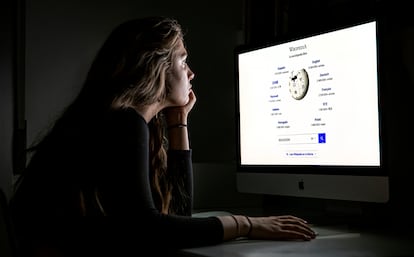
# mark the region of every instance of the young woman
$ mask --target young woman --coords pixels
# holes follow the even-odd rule
[[[25,254],[30,255],[54,251],[70,255],[106,253],[111,250],[117,253],[135,251],[141,252],[145,246],[157,244],[159,249],[166,250],[216,244],[239,237],[248,237],[254,239],[289,240],[310,240],[316,236],[304,220],[294,216],[250,217],[240,215],[197,218],[192,216],[192,161],[187,129],[188,116],[196,101],[191,82],[195,75],[186,62],[187,54],[181,27],[175,19],[161,17],[148,17],[129,21],[118,26],[109,36],[96,56],[79,95],[67,108],[42,140],[29,150],[32,154],[26,170],[19,180],[11,204],[15,226]]]

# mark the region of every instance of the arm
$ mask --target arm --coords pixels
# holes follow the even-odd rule
[[[166,118],[169,147],[170,150],[189,150],[190,148],[187,126],[188,122],[188,116],[196,101],[196,96],[192,90],[189,95],[189,102],[185,106],[169,107],[163,110]]]
[[[230,216],[218,216],[223,225],[223,241],[230,240],[239,237],[247,237],[253,239],[276,240],[310,240],[315,238],[315,233],[310,228],[305,220],[294,216],[289,215],[262,217],[250,217],[242,215],[234,215]]]
[[[223,235],[222,240],[226,241],[241,237],[248,237],[254,239],[298,239],[309,240],[316,236],[304,220],[297,217],[288,215],[284,216],[258,217],[249,217],[242,215],[233,215],[231,216],[217,216],[223,228]],[[176,126],[179,125],[187,125],[187,121],[188,115],[194,105],[196,98],[193,91],[191,90],[189,102],[184,106],[166,108],[164,111],[166,118],[168,130],[169,145],[170,150],[190,150],[187,126]]]
[[[131,111],[120,116],[111,122],[118,127],[115,134],[119,135],[114,139],[114,145],[110,147],[109,157],[103,159],[114,163],[115,177],[113,172],[109,172],[105,180],[107,186],[105,192],[105,201],[109,215],[113,217],[114,229],[121,231],[117,233],[110,233],[119,237],[123,234],[128,234],[140,236],[145,235],[147,242],[157,241],[166,247],[182,248],[214,244],[221,241],[223,232],[220,221],[213,217],[198,219],[191,217],[191,206],[187,206],[184,215],[166,215],[159,212],[153,202],[149,178],[150,171],[148,159],[149,161],[149,132],[147,124],[144,119]],[[168,150],[168,167],[191,175],[191,150]],[[116,131],[109,129],[111,134]],[[108,168],[108,164],[105,164],[104,168]],[[186,178],[189,182],[191,177]]]

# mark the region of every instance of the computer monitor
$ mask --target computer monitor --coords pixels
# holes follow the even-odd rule
[[[379,72],[378,21],[369,20],[294,39],[289,39],[253,46],[244,45],[235,48],[237,144],[237,186],[239,192],[364,202],[386,203],[389,199],[389,180],[384,153],[381,104],[381,92]]]

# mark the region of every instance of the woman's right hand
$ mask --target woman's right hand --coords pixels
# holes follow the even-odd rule
[[[182,124],[187,124],[187,121],[188,115],[194,106],[197,99],[196,98],[195,93],[191,90],[189,94],[189,101],[183,106],[174,106],[165,108],[163,111],[166,118],[167,125]]]
[[[291,215],[284,215],[280,216],[258,217],[248,217],[252,226],[248,237],[252,239],[280,240],[310,240],[315,238],[316,236],[315,232],[312,230],[305,220]]]

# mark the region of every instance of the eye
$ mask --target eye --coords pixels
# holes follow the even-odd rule
[[[182,55],[181,58],[181,64],[183,68],[187,67],[189,62],[188,59],[188,55],[184,54],[186,55]]]
[[[187,59],[183,59],[182,63],[183,67],[187,66],[188,64]]]

